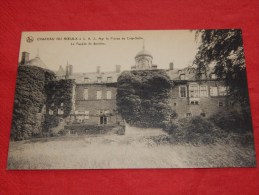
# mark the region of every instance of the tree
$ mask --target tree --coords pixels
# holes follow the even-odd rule
[[[196,37],[201,43],[199,47],[193,64],[197,65],[197,70],[196,75],[197,79],[202,78],[205,74],[206,78],[211,64],[214,64],[214,71],[218,78],[225,81],[226,86],[228,86],[229,92],[229,98],[232,102],[237,103],[241,106],[242,110],[242,114],[244,118],[245,123],[251,126],[251,115],[250,110],[248,89],[247,80],[245,59],[243,46],[242,33],[240,29],[226,29],[222,30],[200,30],[196,31]]]
[[[44,107],[46,100],[46,96],[45,85],[51,80],[55,78],[54,72],[34,66],[18,66],[18,72],[16,84],[16,89],[14,102],[13,115],[12,125],[11,138],[15,140],[20,140],[27,139],[33,136],[33,135],[37,135],[41,133],[41,128],[38,123],[37,114],[42,112],[42,108]]]
[[[197,78],[201,78],[203,75],[208,76],[207,73],[209,69],[209,65],[213,63],[216,65],[214,70],[219,79],[224,79],[228,88],[229,86],[230,95],[233,99],[238,101],[242,104],[248,104],[249,100],[247,82],[246,69],[242,36],[241,30],[237,29],[228,29],[226,30],[200,30],[196,31],[196,39],[200,38],[201,43],[198,49],[195,59],[193,63],[197,66],[197,72],[196,74]]]
[[[118,79],[117,94],[117,103],[118,111],[126,121],[130,124],[135,126],[148,127],[161,127],[167,123],[169,123],[172,112],[169,101],[170,95],[171,84],[170,79],[164,70],[141,70],[137,71],[133,71],[123,72]]]

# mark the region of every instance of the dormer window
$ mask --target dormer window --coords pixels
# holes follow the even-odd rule
[[[97,77],[97,83],[101,83],[102,81],[102,77]]]
[[[84,78],[84,83],[89,83],[90,81],[90,79],[88,78]]]
[[[185,74],[180,74],[180,80],[185,80]]]
[[[108,83],[112,82],[112,77],[107,77],[107,81]]]

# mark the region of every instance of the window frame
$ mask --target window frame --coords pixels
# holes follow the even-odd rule
[[[112,99],[112,91],[111,90],[108,90],[106,91],[106,99]],[[110,93],[108,97],[108,93]],[[108,98],[109,97],[109,98]]]
[[[189,86],[189,96],[190,98],[199,98],[200,96],[199,91],[200,93],[199,89],[199,85],[197,84],[192,84],[190,85]],[[194,94],[193,97],[191,97],[191,88],[193,87],[197,87],[196,91],[194,88],[193,93]],[[196,94],[198,96],[195,96],[195,92]]]
[[[83,100],[88,100],[89,98],[89,89],[88,88],[84,88],[83,93]],[[86,95],[87,95],[87,96],[86,97]]]
[[[200,97],[208,97],[208,86],[207,85],[200,85],[199,89]],[[205,87],[205,90],[202,90],[203,87]],[[204,92],[207,92],[205,94],[203,94]],[[203,93],[202,92],[203,92]]]
[[[97,100],[102,100],[102,90],[98,90],[96,91],[96,98]],[[99,96],[98,96],[98,91],[100,93]],[[98,98],[98,97],[100,97]]]
[[[183,85],[180,85],[179,88],[179,97],[182,98],[187,98],[187,86]],[[185,90],[185,97],[182,97],[181,90],[181,88],[184,88]]]

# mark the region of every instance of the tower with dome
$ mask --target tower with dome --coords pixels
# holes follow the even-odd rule
[[[145,49],[145,46],[143,42],[143,47],[141,51],[136,54],[135,59],[135,65],[133,66],[131,66],[131,70],[148,70],[157,69],[157,65],[155,65],[152,63],[153,59],[153,57],[151,53]]]

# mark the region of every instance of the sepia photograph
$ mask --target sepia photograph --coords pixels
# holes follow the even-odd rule
[[[241,29],[202,29],[200,30],[139,30],[117,31],[61,31],[23,32],[21,36],[20,50],[18,62],[14,103],[7,166],[8,170],[82,169],[197,168],[250,167],[256,167],[253,130],[248,89],[245,56]]]

